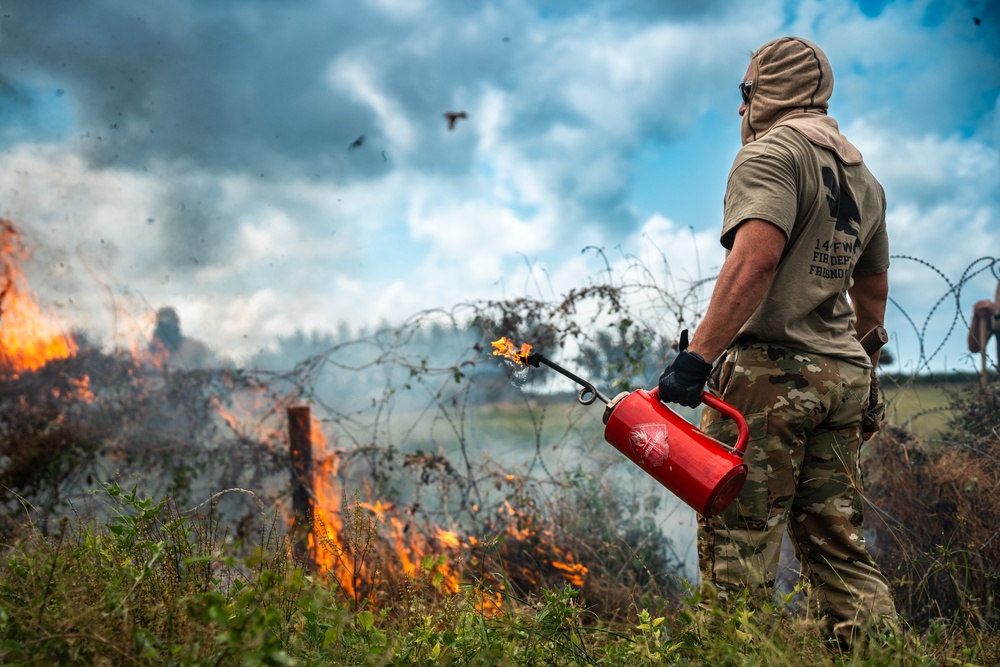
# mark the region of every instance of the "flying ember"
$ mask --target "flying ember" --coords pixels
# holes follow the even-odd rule
[[[501,356],[512,361],[519,366],[523,366],[527,364],[528,357],[531,353],[532,348],[531,344],[523,343],[518,351],[515,346],[507,337],[501,337],[500,339],[491,343],[494,349],[492,353],[495,356]]]

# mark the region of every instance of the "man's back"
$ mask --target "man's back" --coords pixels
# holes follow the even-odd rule
[[[735,159],[727,187],[723,239],[745,219],[763,219],[783,229],[787,239],[783,257],[762,304],[739,333],[805,350],[837,356],[865,366],[871,362],[854,339],[854,312],[846,296],[856,270],[863,274],[880,273],[888,268],[888,248],[885,230],[885,198],[882,188],[863,163],[845,164],[833,151],[815,144],[792,127],[779,126],[762,138],[744,146]]]

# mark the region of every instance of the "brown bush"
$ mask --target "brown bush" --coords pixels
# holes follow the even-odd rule
[[[953,394],[952,404],[956,414],[944,439],[925,443],[906,430],[890,426],[878,434],[865,449],[866,494],[875,507],[867,516],[879,562],[893,583],[898,609],[910,622],[923,627],[936,618],[956,619],[978,626],[996,627],[1000,618],[997,596],[998,570],[1000,554],[1000,383],[983,390],[974,385]]]

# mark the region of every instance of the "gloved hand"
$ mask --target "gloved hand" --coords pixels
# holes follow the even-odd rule
[[[687,351],[687,330],[681,334],[680,351],[677,356],[665,369],[659,379],[659,399],[664,403],[675,403],[693,408],[697,407],[700,403],[705,384],[712,370],[712,365],[696,353]]]

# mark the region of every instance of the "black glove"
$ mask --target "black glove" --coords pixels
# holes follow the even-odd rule
[[[712,365],[706,361],[698,354],[686,350],[687,332],[683,331],[681,338],[681,350],[676,357],[665,369],[659,379],[659,399],[664,403],[675,403],[693,408],[697,407],[701,402],[701,397],[706,382],[712,370]]]

